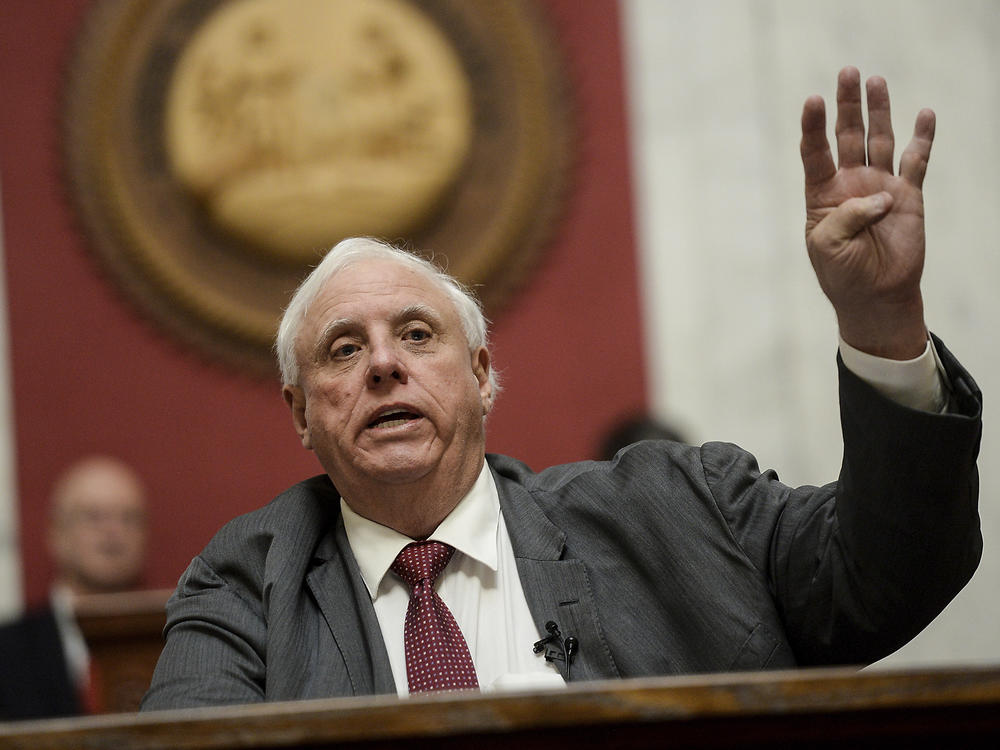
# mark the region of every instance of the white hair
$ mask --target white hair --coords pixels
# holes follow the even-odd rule
[[[275,347],[283,385],[299,385],[299,364],[296,353],[299,333],[310,307],[326,284],[337,272],[352,264],[368,260],[390,260],[422,274],[441,289],[452,302],[461,322],[470,352],[488,346],[488,327],[480,303],[470,290],[453,277],[429,261],[408,251],[370,237],[357,237],[343,240],[333,247],[297,288],[284,312],[278,328]],[[490,366],[489,378],[495,396],[498,392],[499,386],[494,368]]]

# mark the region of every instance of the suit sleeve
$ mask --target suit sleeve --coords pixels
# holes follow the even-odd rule
[[[150,687],[142,702],[141,710],[152,710],[259,702],[264,700],[266,627],[260,603],[251,601],[215,571],[201,556],[195,558],[180,580],[176,591],[167,604],[166,644],[158,662]]]
[[[711,490],[738,544],[768,580],[798,663],[806,665],[869,663],[899,648],[924,628],[968,582],[980,561],[982,544],[978,512],[978,475],[976,465],[981,433],[981,395],[975,383],[939,341],[935,341],[951,388],[950,413],[942,415],[908,409],[883,397],[839,363],[844,458],[838,482],[822,487],[787,488],[770,472],[759,473],[751,458],[704,446],[703,464]]]

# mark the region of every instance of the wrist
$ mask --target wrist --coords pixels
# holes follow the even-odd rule
[[[861,314],[837,315],[841,339],[853,348],[872,356],[895,360],[910,360],[918,357],[925,352],[929,336],[924,320],[922,305],[918,302],[901,309],[897,306],[884,310],[867,310]]]

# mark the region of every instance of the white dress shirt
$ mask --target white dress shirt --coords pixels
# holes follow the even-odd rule
[[[533,645],[540,637],[526,600],[517,571],[512,546],[500,510],[499,499],[493,477],[485,462],[473,487],[429,538],[455,547],[456,552],[434,587],[454,616],[468,644],[481,690],[537,689],[565,684],[555,667],[533,651]],[[397,555],[413,539],[360,516],[342,498],[341,507],[348,539],[372,600],[386,647],[399,696],[408,695],[403,629],[410,593],[405,583],[389,569]]]
[[[66,664],[71,682],[82,689],[89,682],[90,660],[89,650],[77,623],[74,611],[72,593],[62,586],[53,586],[50,595],[50,603],[63,648]]]
[[[541,637],[529,610],[516,568],[513,550],[500,509],[498,493],[491,473],[485,462],[474,486],[428,538],[453,546],[456,552],[434,587],[453,614],[467,642],[482,690],[535,689],[565,685],[554,665],[533,652],[533,644]],[[413,539],[360,516],[342,498],[341,508],[348,539],[375,608],[399,696],[408,695],[403,629],[409,598],[408,587],[390,568],[399,551]],[[870,356],[840,340],[840,352],[846,367],[887,397],[907,407],[942,413],[948,407],[943,372],[931,340],[921,357],[902,362]]]
[[[948,407],[947,381],[937,350],[929,337],[923,354],[914,359],[903,361],[885,359],[865,353],[852,347],[840,339],[840,355],[846,367],[871,385],[885,397],[909,408],[942,414]]]

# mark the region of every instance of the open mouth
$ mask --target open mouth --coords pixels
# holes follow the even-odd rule
[[[381,414],[368,424],[368,428],[381,429],[385,429],[402,425],[421,418],[419,414],[400,409],[398,410],[392,410]]]

